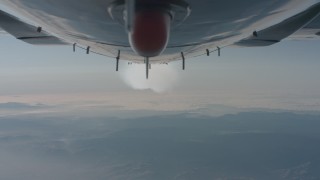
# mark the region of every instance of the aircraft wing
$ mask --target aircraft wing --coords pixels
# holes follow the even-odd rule
[[[0,10],[0,33],[4,34],[6,32],[12,35],[18,39],[30,44],[37,45],[63,45],[67,44],[67,43],[60,39],[56,37],[51,35],[40,27],[36,27],[32,25],[28,24],[9,14]]]
[[[290,40],[319,40],[320,38],[320,16],[319,16],[316,18],[304,27],[293,34],[287,38]]]
[[[317,4],[300,13],[277,24],[262,30],[257,30],[252,33],[252,35],[235,43],[234,45],[247,47],[262,46],[268,46],[279,42],[287,38],[293,40],[301,39],[305,39],[320,38],[320,19],[319,15],[320,9],[320,5]]]
[[[127,60],[138,63],[146,63],[146,58],[150,58],[150,63],[166,63],[176,60],[182,60],[212,53],[217,51],[219,56],[221,48],[234,45],[243,47],[264,46],[271,45],[285,39],[317,39],[320,34],[320,0],[275,0],[271,1],[235,0],[217,0],[213,1],[197,0],[155,0],[151,1],[141,0],[96,0],[92,1],[84,0],[2,0],[0,4],[14,13],[17,17],[0,10],[0,28],[19,39],[32,44],[42,45],[47,44],[51,45],[72,44],[85,50],[86,53],[93,52],[119,60]],[[24,18],[32,23],[27,23],[16,17]],[[154,51],[150,56],[150,47]],[[136,31],[131,30],[136,27]],[[167,38],[167,42],[162,40]]]

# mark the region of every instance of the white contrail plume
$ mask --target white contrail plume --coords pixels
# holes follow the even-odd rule
[[[145,65],[143,64],[132,64],[125,69],[123,74],[123,78],[127,84],[131,87],[135,89],[143,90],[146,89],[150,89],[158,93],[161,93],[170,90],[176,83],[178,79],[178,75],[174,68],[168,65],[156,64],[152,65],[152,69],[149,70],[149,79],[146,79],[146,72]]]

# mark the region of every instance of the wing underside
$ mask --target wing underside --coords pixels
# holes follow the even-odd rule
[[[7,13],[0,10],[0,32],[4,33],[6,32],[12,35],[18,39],[30,44],[37,45],[63,45],[67,44],[67,43],[60,39],[47,33],[48,32],[43,31],[41,27],[37,27],[26,23],[11,15]]]
[[[293,40],[298,39],[318,39],[320,34],[320,19],[319,15],[320,9],[320,5],[319,3],[304,11],[288,19],[287,19],[280,23],[265,29],[258,31],[253,31],[252,35],[235,43],[235,45],[240,46],[248,47],[261,46],[266,46],[274,44],[279,42],[284,39],[289,39]]]
[[[244,37],[243,34],[239,34],[240,31],[232,32],[225,34],[221,33],[217,35],[210,31],[205,32],[210,35],[210,38],[201,38],[194,41],[195,43],[188,44],[178,43],[169,45],[166,50],[162,55],[151,59],[153,63],[166,63],[175,60],[182,59],[181,53],[183,52],[185,57],[188,58],[205,55],[218,50],[223,47],[233,45],[244,47],[265,46],[271,45],[279,42],[285,39],[293,40],[308,39],[319,39],[320,35],[320,18],[319,14],[320,10],[320,3],[317,3],[304,11],[289,18],[279,23],[265,29],[257,30],[251,33],[249,31],[247,38],[240,39]],[[0,34],[9,33],[18,39],[31,44],[38,45],[61,45],[70,44],[66,42],[78,43],[76,45],[87,51],[90,46],[90,52],[95,52],[102,55],[116,58],[119,51],[121,51],[121,58],[135,62],[142,63],[144,62],[144,58],[136,55],[132,50],[129,45],[121,46],[111,43],[104,42],[99,39],[88,39],[81,36],[79,37],[75,36],[69,37],[68,34],[62,34],[62,39],[55,36],[41,28],[27,23],[12,15],[0,10]],[[174,34],[179,36],[178,40],[192,38],[185,33],[184,35],[182,26],[174,30],[181,32]],[[191,29],[197,30],[199,28],[191,26],[193,27]],[[219,30],[219,28],[211,28],[211,30]],[[200,29],[209,29],[207,26]],[[123,38],[127,38],[125,35]]]

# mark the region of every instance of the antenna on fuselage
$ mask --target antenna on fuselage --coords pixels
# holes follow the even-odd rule
[[[145,57],[146,71],[146,79],[148,79],[149,75],[149,57]]]
[[[74,43],[73,46],[73,52],[77,51],[76,50],[76,43]]]
[[[86,53],[89,54],[90,52],[90,46],[88,46],[86,50]]]
[[[185,59],[184,54],[185,53],[181,52],[182,62],[182,69],[185,70]]]
[[[118,54],[116,58],[116,71],[120,70],[119,69],[119,65],[120,55],[120,50],[118,50]]]

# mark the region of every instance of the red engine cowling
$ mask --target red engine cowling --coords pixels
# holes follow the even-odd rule
[[[131,46],[135,52],[141,56],[146,57],[152,57],[160,55],[166,47],[169,39],[170,31],[171,17],[168,12],[161,10],[143,10],[135,12],[133,23],[133,28],[129,35],[129,39]]]

